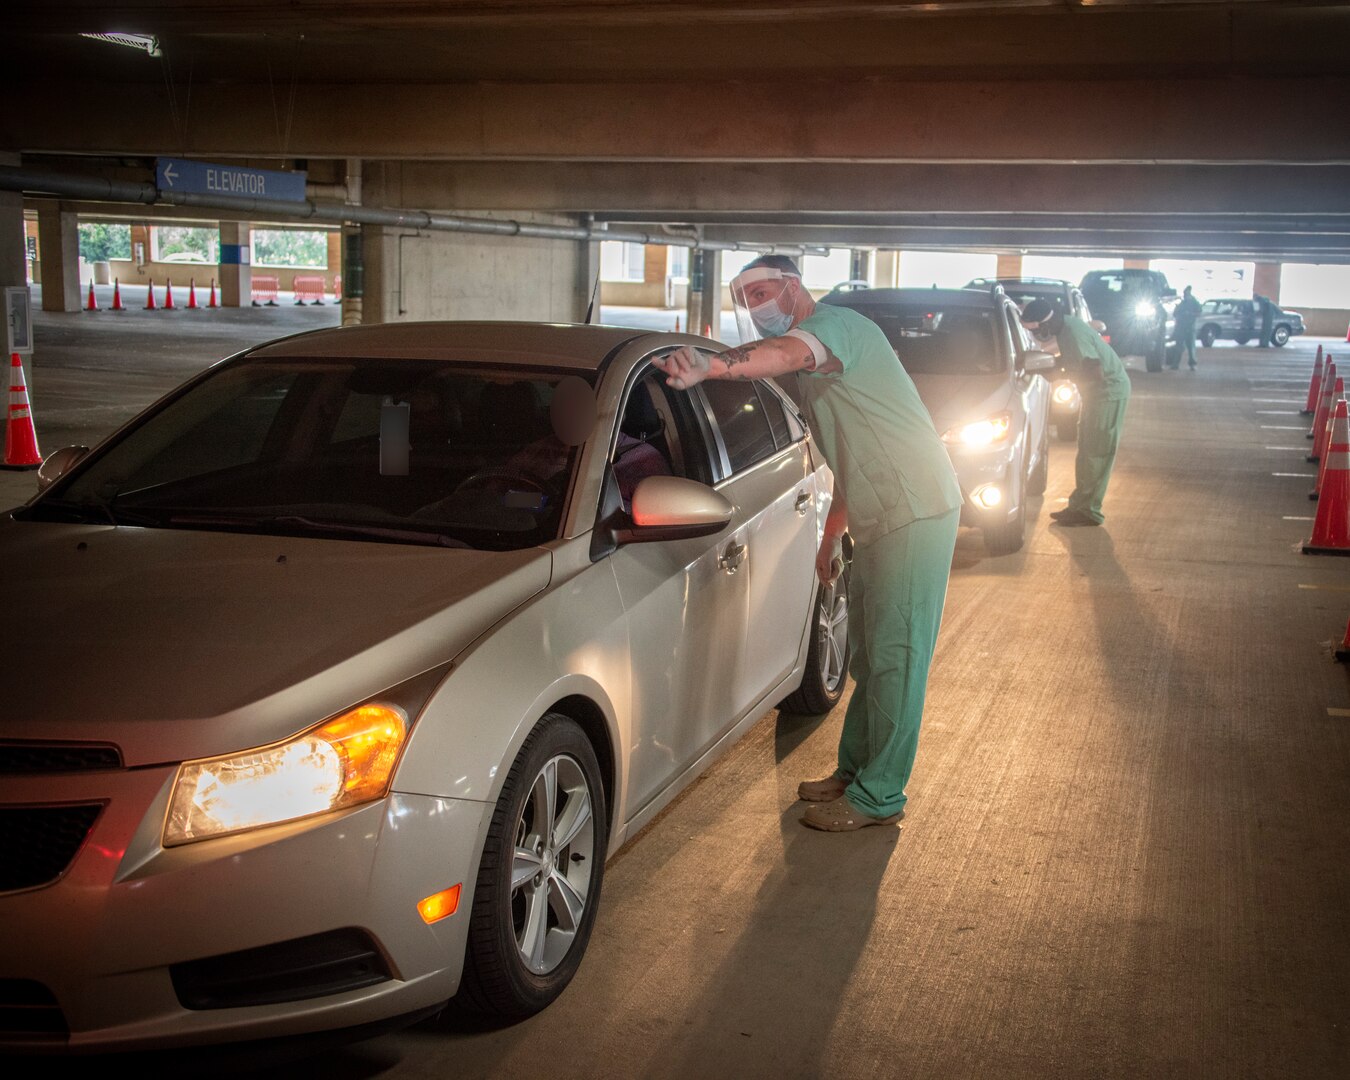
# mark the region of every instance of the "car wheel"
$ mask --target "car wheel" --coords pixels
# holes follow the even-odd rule
[[[830,712],[842,697],[848,669],[849,654],[847,585],[850,572],[848,566],[832,586],[818,585],[811,636],[802,683],[797,690],[779,704],[779,710],[792,714],[818,715]]]
[[[1218,335],[1217,330],[1214,326],[1206,326],[1200,332],[1198,336],[1203,347],[1208,348],[1213,347]]]
[[[1076,442],[1078,437],[1078,416],[1074,414],[1063,417],[1055,421],[1056,438],[1062,442]]]
[[[992,556],[1000,556],[1012,554],[1021,549],[1024,543],[1026,519],[1026,504],[1024,496],[1014,520],[1001,525],[984,527],[982,531],[983,541],[988,554]]]
[[[1233,339],[1238,346],[1246,345],[1251,340],[1248,336],[1235,336]]]
[[[1271,337],[1271,344],[1277,347],[1282,347],[1287,344],[1290,337],[1290,332],[1288,326],[1280,325],[1274,328]]]
[[[1025,489],[1027,495],[1038,496],[1044,493],[1048,484],[1048,448],[1049,444],[1048,429],[1043,427],[1038,452],[1038,463],[1028,476]]]
[[[539,1012],[560,995],[579,968],[591,932],[600,895],[607,841],[605,798],[596,753],[578,724],[562,714],[548,713],[531,733],[510,769],[493,814],[480,863],[468,935],[465,969],[457,1002],[478,1013],[508,1022]]]
[[[1158,340],[1150,345],[1145,355],[1146,370],[1151,373],[1156,373],[1162,371],[1166,348],[1164,341]]]

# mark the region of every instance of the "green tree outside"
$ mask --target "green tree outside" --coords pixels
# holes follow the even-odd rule
[[[124,225],[105,223],[82,223],[78,225],[79,245],[79,253],[89,263],[116,259],[127,260],[131,259],[131,230],[129,225]]]
[[[328,256],[327,232],[322,230],[268,230],[254,229],[253,234],[253,262],[254,266],[327,268]]]
[[[157,226],[154,230],[156,241],[155,260],[160,261],[217,263],[218,229],[184,226]]]

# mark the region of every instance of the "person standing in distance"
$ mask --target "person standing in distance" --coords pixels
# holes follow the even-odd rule
[[[853,693],[844,718],[836,771],[826,779],[802,782],[798,797],[810,803],[802,822],[833,833],[898,822],[904,814],[906,787],[915,759],[929,671],[940,625],[962,498],[951,461],[912,382],[880,328],[865,316],[846,308],[815,304],[791,259],[771,255],[752,260],[730,284],[743,344],[711,357],[684,347],[656,362],[673,388],[688,389],[704,379],[760,379],[795,373],[812,434],[835,477],[834,493],[815,567],[820,581],[829,584],[839,573],[842,537],[847,529],[855,543],[849,590]]]
[[[1065,509],[1049,515],[1060,526],[1099,526],[1103,521],[1102,505],[1119,443],[1123,421],[1131,390],[1128,376],[1117,353],[1083,319],[1057,311],[1048,299],[1032,299],[1021,313],[1021,323],[1041,342],[1056,337],[1065,367],[1076,371],[1075,379],[1082,395],[1077,456],[1075,466],[1076,485]]]
[[[1187,357],[1190,371],[1195,371],[1197,366],[1196,353],[1196,324],[1202,309],[1200,303],[1192,296],[1192,286],[1186,286],[1182,298],[1175,311],[1175,336],[1178,347],[1178,352],[1175,363],[1170,365],[1175,371],[1180,365],[1182,351]]]

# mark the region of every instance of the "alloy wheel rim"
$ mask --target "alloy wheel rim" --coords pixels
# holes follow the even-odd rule
[[[818,611],[817,628],[819,665],[823,683],[828,693],[834,694],[842,683],[846,675],[846,658],[848,622],[847,591],[840,576],[833,584],[826,587]]]
[[[547,975],[562,963],[574,942],[587,907],[596,836],[590,787],[581,766],[574,758],[564,754],[549,759],[536,775],[516,825],[511,877],[510,908],[514,936],[522,963],[533,975]]]

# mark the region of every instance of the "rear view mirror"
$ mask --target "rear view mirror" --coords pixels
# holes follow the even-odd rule
[[[1038,372],[1052,370],[1057,366],[1055,358],[1049,353],[1039,350],[1029,350],[1025,355],[1023,361],[1024,370],[1028,372]]]
[[[81,459],[89,452],[89,448],[84,446],[67,446],[52,453],[43,462],[37,471],[37,484],[39,492],[43,492],[64,475]]]

